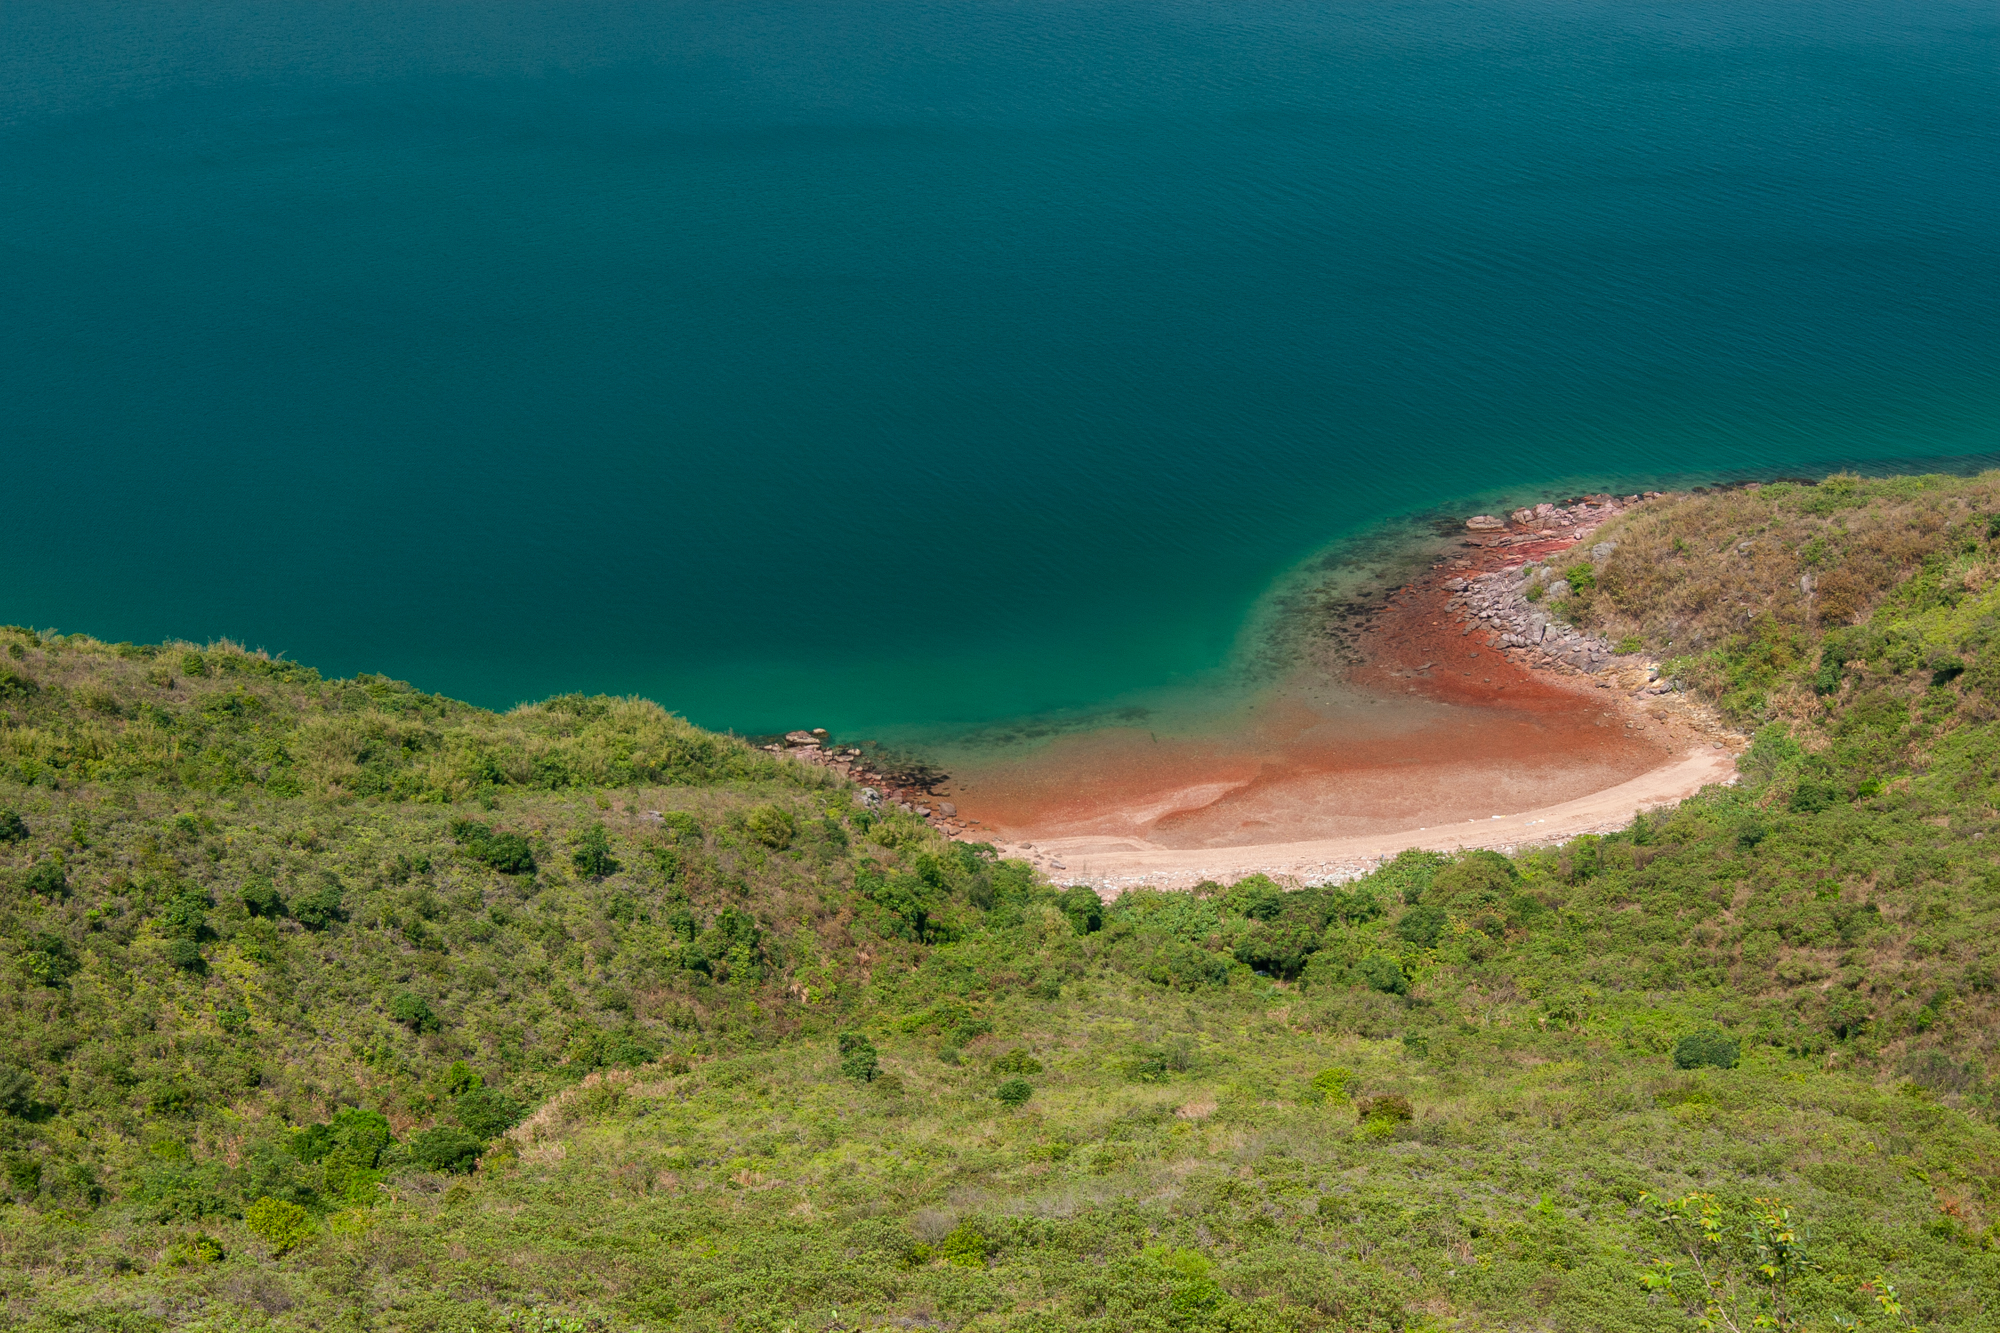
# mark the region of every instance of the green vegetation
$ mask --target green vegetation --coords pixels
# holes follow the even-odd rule
[[[2000,1328],[2000,1087],[1994,1068],[2000,959],[2000,711],[1989,707],[1992,481],[1834,482],[1686,498],[1639,513],[1572,599],[1578,617],[1674,653],[1673,673],[1761,727],[1743,779],[1614,834],[1522,855],[1405,853],[1355,884],[1295,890],[1261,879],[1101,901],[894,814],[871,816],[840,783],[632,701],[570,697],[496,716],[373,678],[337,682],[227,646],[143,648],[0,630],[0,1193],[0,1327],[25,1329],[744,1330],[910,1327],[1137,1330],[1544,1328],[1603,1330]]]

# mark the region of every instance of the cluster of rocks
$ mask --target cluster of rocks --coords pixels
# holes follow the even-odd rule
[[[972,825],[959,820],[956,804],[938,799],[926,790],[903,783],[869,766],[862,749],[831,744],[825,728],[787,732],[781,742],[767,743],[760,748],[800,762],[826,768],[858,784],[856,802],[871,809],[894,808],[913,813],[952,837],[968,834]]]
[[[1530,565],[1493,571],[1470,579],[1452,578],[1444,585],[1455,594],[1446,605],[1468,616],[1467,634],[1482,626],[1494,632],[1491,641],[1495,647],[1536,649],[1541,656],[1585,672],[1601,671],[1614,655],[1609,643],[1552,619],[1544,608],[1528,600],[1529,589],[1541,588],[1543,602],[1564,600],[1570,591],[1568,583],[1547,566]],[[1591,551],[1593,555],[1615,543],[1603,543]]]
[[[1606,494],[1580,497],[1565,505],[1545,503],[1512,511],[1505,519],[1491,515],[1478,515],[1467,520],[1465,526],[1470,532],[1492,535],[1493,539],[1478,544],[1492,546],[1516,545],[1538,541],[1578,528],[1592,528],[1629,507],[1659,496],[1661,492],[1647,492],[1642,495],[1619,497]]]
[[[1485,546],[1535,545],[1540,555],[1469,577],[1448,577],[1442,585],[1452,594],[1447,605],[1467,617],[1466,634],[1485,627],[1492,646],[1527,651],[1531,661],[1595,675],[1604,670],[1616,655],[1611,644],[1552,617],[1548,610],[1569,599],[1572,587],[1550,556],[1562,554],[1564,567],[1578,562],[1569,552],[1585,555],[1592,565],[1601,565],[1616,548],[1616,542],[1599,542],[1581,550],[1588,535],[1609,518],[1660,493],[1627,496],[1591,495],[1564,505],[1546,503],[1513,511],[1506,519],[1483,514],[1466,521],[1467,530],[1488,538],[1473,544]]]

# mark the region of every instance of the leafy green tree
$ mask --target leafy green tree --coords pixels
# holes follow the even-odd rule
[[[197,941],[209,934],[207,915],[210,899],[207,891],[198,885],[180,882],[164,901],[157,918],[159,929],[167,936],[188,941]]]
[[[1408,980],[1399,961],[1391,955],[1380,952],[1373,952],[1364,957],[1355,969],[1364,981],[1373,989],[1387,994],[1404,995],[1408,993]]]
[[[526,1109],[523,1104],[496,1089],[480,1087],[472,1089],[456,1097],[453,1104],[455,1114],[461,1126],[470,1134],[482,1141],[496,1138],[521,1121]]]
[[[1284,907],[1284,893],[1277,884],[1264,875],[1254,874],[1239,881],[1223,895],[1222,904],[1227,910],[1237,915],[1257,920],[1269,921],[1278,917]]]
[[[1427,904],[1421,904],[1406,910],[1394,926],[1396,936],[1422,949],[1433,948],[1438,944],[1449,924],[1448,914],[1440,907]]]
[[[17,811],[10,808],[0,808],[0,843],[14,843],[24,841],[30,836],[29,827]]]
[[[525,838],[517,834],[497,832],[488,826],[467,820],[458,820],[453,823],[450,830],[452,836],[473,860],[503,874],[516,875],[532,873],[536,869],[531,846]]]
[[[162,948],[163,955],[171,965],[181,970],[198,973],[205,972],[207,965],[199,944],[193,938],[175,937],[164,941]]]
[[[1680,1254],[1680,1259],[1658,1258],[1641,1274],[1642,1285],[1649,1291],[1674,1298],[1698,1327],[1735,1333],[1767,1328],[1786,1333],[1810,1326],[1797,1310],[1801,1284],[1818,1266],[1807,1257],[1807,1238],[1782,1201],[1759,1196],[1745,1208],[1728,1208],[1712,1192],[1696,1191],[1672,1198],[1645,1193],[1639,1198],[1659,1236]]]
[[[463,1173],[471,1170],[476,1164],[482,1148],[482,1142],[463,1129],[446,1126],[440,1126],[414,1134],[409,1141],[409,1153],[412,1160],[429,1169],[442,1172]]]
[[[1435,872],[1431,889],[1425,894],[1424,903],[1468,915],[1482,908],[1501,907],[1513,894],[1520,875],[1511,860],[1495,852],[1478,850],[1469,852]]]
[[[27,1071],[11,1065],[0,1065],[0,1114],[26,1118],[35,1108],[34,1094],[36,1085],[35,1077]]]
[[[1033,1087],[1023,1079],[1015,1078],[1001,1083],[996,1090],[994,1096],[1004,1104],[1010,1107],[1020,1107],[1033,1097]]]

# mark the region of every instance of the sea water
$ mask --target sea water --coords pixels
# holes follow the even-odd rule
[[[573,690],[646,694],[710,727],[924,734],[1222,688],[1251,660],[1272,600],[1335,543],[1394,519],[1672,480],[1968,458],[2000,445],[2000,28],[1990,4],[1537,0],[1165,3],[1095,0],[691,0],[102,4],[49,0],[0,8],[0,619],[129,640],[229,637],[340,673],[375,670],[492,706]]]

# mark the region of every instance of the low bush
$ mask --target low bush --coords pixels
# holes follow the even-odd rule
[[[1362,1099],[1356,1105],[1357,1119],[1364,1122],[1376,1121],[1407,1122],[1413,1118],[1413,1111],[1408,1098],[1400,1094],[1382,1094]]]
[[[244,1222],[247,1229],[266,1243],[273,1257],[281,1257],[292,1252],[313,1238],[317,1231],[311,1213],[299,1204],[271,1197],[263,1197],[251,1204],[244,1212]]]

